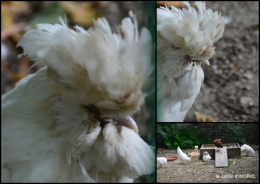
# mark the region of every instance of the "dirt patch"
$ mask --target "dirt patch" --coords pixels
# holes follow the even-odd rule
[[[209,163],[205,163],[203,160],[199,160],[192,162],[186,163],[184,164],[180,163],[178,159],[174,161],[170,161],[161,168],[157,168],[157,182],[161,183],[165,182],[184,183],[190,182],[191,183],[205,183],[212,182],[225,183],[229,182],[242,183],[248,182],[253,183],[259,183],[259,156],[258,151],[256,151],[256,157],[250,157],[242,156],[242,158],[234,159],[228,159],[229,166],[225,168],[215,168],[215,160],[211,160]],[[176,150],[168,150],[159,148],[157,151],[157,157],[163,157],[177,155]],[[181,149],[186,153],[193,151],[192,149],[188,150]],[[255,151],[259,148],[254,148]]]

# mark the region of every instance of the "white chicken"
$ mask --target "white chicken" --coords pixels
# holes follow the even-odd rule
[[[163,164],[164,166],[167,162],[167,159],[164,157],[158,157],[157,160],[157,165],[160,165],[158,166],[163,167]]]
[[[193,147],[196,148],[190,153],[188,153],[188,156],[191,157],[192,161],[197,160],[199,156],[198,146]]]
[[[207,151],[206,150],[203,154],[203,159],[205,162],[209,162],[211,160],[211,156],[209,155]]]
[[[144,101],[146,94],[142,89],[147,83],[153,71],[153,67],[151,63],[151,36],[147,28],[142,28],[139,34],[135,15],[130,10],[129,17],[123,19],[121,25],[121,34],[112,33],[111,29],[106,19],[102,18],[94,21],[94,27],[87,31],[76,25],[75,30],[69,29],[61,19],[61,24],[37,24],[37,30],[33,30],[25,34],[17,45],[24,48],[23,55],[45,66],[36,73],[28,76],[17,83],[15,88],[2,96],[2,177],[2,181],[9,182],[131,182],[139,176],[152,173],[155,167],[155,156],[153,148],[143,141],[139,135],[137,125],[130,116],[139,110]]]
[[[251,157],[255,156],[255,150],[254,152],[253,148],[246,144],[245,144],[241,146],[241,152],[245,153],[247,156],[253,156]]]
[[[222,36],[224,29],[224,20],[219,12],[214,12],[210,9],[206,9],[205,2],[196,2],[197,10],[189,5],[188,1],[183,3],[188,7],[181,10],[171,6],[171,10],[167,7],[163,7],[157,8],[157,88],[158,122],[182,122],[187,112],[191,107],[199,92],[204,78],[204,74],[201,65],[202,63],[209,64],[209,60],[214,53],[213,43],[219,40]]]
[[[179,158],[181,163],[187,162],[190,162],[191,160],[178,146],[177,150],[178,160]]]

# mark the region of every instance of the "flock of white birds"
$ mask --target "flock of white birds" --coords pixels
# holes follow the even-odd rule
[[[198,160],[199,156],[200,156],[199,153],[198,146],[193,147],[195,148],[191,153],[185,154],[178,146],[177,151],[177,152],[179,163],[187,163],[192,161]],[[245,156],[243,155],[254,157],[256,153],[255,152],[253,148],[246,144],[245,144],[240,147],[241,151],[241,155]],[[167,164],[167,159],[164,157],[157,157],[157,167],[163,168],[162,167]],[[208,152],[204,150],[202,158],[204,162],[210,162],[211,158],[212,159]]]

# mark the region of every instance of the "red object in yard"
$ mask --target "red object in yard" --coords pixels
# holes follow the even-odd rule
[[[164,158],[168,159],[166,160],[169,161],[173,161],[179,158],[176,156],[169,156]]]

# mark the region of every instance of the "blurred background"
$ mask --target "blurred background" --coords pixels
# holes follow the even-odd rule
[[[219,11],[225,19],[225,29],[222,37],[216,44],[215,55],[209,60],[210,66],[202,65],[204,72],[204,82],[201,90],[192,107],[188,112],[184,121],[189,122],[259,122],[259,1],[206,1],[206,8],[210,8],[214,11]],[[186,6],[180,1],[175,2],[171,1],[157,1],[157,7],[166,5],[181,8]],[[196,7],[194,1],[191,1],[193,7]]]
[[[16,48],[17,43],[27,31],[34,29],[37,24],[42,23],[50,23],[52,24],[59,23],[59,16],[63,19],[66,17],[68,26],[71,27],[78,25],[87,29],[93,25],[93,20],[103,16],[108,20],[113,32],[116,32],[116,26],[120,24],[122,19],[128,16],[128,12],[131,10],[136,14],[139,26],[139,30],[143,26],[147,27],[152,35],[154,49],[155,47],[155,24],[156,16],[155,11],[156,5],[155,1],[147,2],[135,2],[129,1],[119,2],[111,1],[107,2],[103,1],[89,2],[57,2],[53,1],[49,2],[45,1],[30,1],[26,2],[20,1],[2,1],[1,4],[1,94],[4,94],[14,88],[15,83],[27,75],[35,72],[42,66],[36,66],[30,69],[29,69],[34,62],[25,57],[18,59],[17,55],[22,53],[22,48]],[[137,122],[140,135],[149,145],[155,147],[155,101],[155,75],[153,74],[152,79],[151,90],[147,96],[145,104],[141,107],[141,111],[135,114],[133,118]],[[134,182],[155,182],[155,173],[151,174],[152,175],[142,176]],[[155,52],[153,52],[153,63],[155,63]]]

